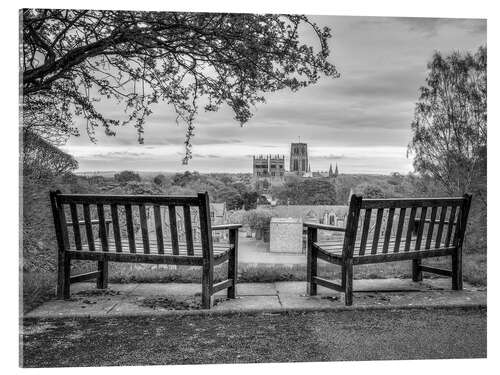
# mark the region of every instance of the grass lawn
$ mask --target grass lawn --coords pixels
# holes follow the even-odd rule
[[[316,361],[456,358],[486,358],[486,309],[433,309],[429,310],[388,310],[370,311],[212,316],[108,318],[100,319],[30,321],[24,322],[23,351],[22,366],[27,367],[147,365],[230,363],[299,362]]]

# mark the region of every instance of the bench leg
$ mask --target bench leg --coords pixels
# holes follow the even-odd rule
[[[60,254],[60,257],[58,265],[58,271],[57,290],[56,294],[58,299],[68,299],[70,295],[70,257],[63,253],[64,254]]]
[[[461,249],[458,249],[455,255],[452,255],[452,289],[455,290],[462,290],[463,288],[462,269],[462,253]]]
[[[346,283],[346,271],[345,267],[342,267],[341,270],[341,286],[345,291]]]
[[[97,288],[100,289],[106,289],[108,286],[108,261],[98,261],[98,270],[99,274],[97,278]]]
[[[208,262],[204,262],[203,266],[202,277],[202,308],[206,309],[210,309],[213,305],[212,287],[213,285],[213,270],[212,266]]]
[[[309,296],[313,296],[317,295],[317,284],[313,280],[317,275],[317,255],[315,250],[312,245],[313,243],[317,241],[317,228],[308,228],[307,239],[307,266],[306,270],[307,274],[307,293]]]
[[[227,289],[227,297],[233,299],[236,297],[236,288],[238,272],[237,269],[238,242],[238,230],[231,229],[229,232],[229,243],[234,245],[234,249],[230,252],[229,256],[228,265],[228,274],[227,278],[233,280],[233,285]]]
[[[343,276],[345,273],[345,305],[350,307],[353,303],[353,265],[352,258],[345,259],[345,263],[343,267]]]
[[[63,294],[63,298],[65,299],[69,299],[70,297],[70,274],[71,268],[70,264],[71,258],[67,254],[64,258],[64,279]]]
[[[415,283],[416,282],[422,281],[423,278],[421,266],[421,259],[413,259],[412,262],[412,279]]]

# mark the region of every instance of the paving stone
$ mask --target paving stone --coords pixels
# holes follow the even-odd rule
[[[235,299],[227,300],[213,307],[213,310],[227,310],[236,311],[255,310],[259,309],[266,310],[274,309],[279,310],[281,309],[281,305],[277,296],[276,295],[272,296],[241,296]]]
[[[152,284],[141,283],[129,294],[136,296],[168,295],[177,296],[191,295],[200,294],[202,289],[201,284],[193,283],[150,283]]]
[[[326,308],[331,307],[336,305],[340,306],[344,306],[343,297],[338,293],[334,296],[314,296],[314,297],[302,295],[282,294],[279,295],[280,300],[281,304],[284,309],[290,309],[305,308],[309,309],[322,308]]]
[[[242,283],[237,285],[237,295],[242,296],[254,295],[256,296],[261,295],[259,296],[277,295],[277,290],[274,283]]]
[[[79,283],[72,286],[71,300],[50,300],[27,314],[27,318],[45,318],[63,316],[123,316],[137,314],[156,314],[164,312],[174,313],[179,310],[163,308],[161,303],[156,307],[141,306],[141,302],[146,298],[163,297],[168,296],[180,301],[191,301],[195,298],[200,300],[201,284],[162,283],[152,284],[110,284],[109,288],[102,291],[96,289],[94,283]],[[407,279],[354,280],[354,307],[381,306],[416,306],[479,305],[486,305],[487,290],[473,287],[465,283],[463,291],[451,291],[449,279],[437,278],[439,279],[427,279],[419,284]],[[222,311],[241,311],[299,309],[309,310],[340,307],[344,306],[344,294],[318,286],[318,295],[313,297],[306,296],[306,282],[277,282],[275,283],[238,283],[238,299],[225,300],[214,306],[213,310]],[[220,298],[226,295],[226,289],[216,294],[215,298]]]
[[[25,316],[28,318],[48,318],[71,315],[78,316],[105,316],[109,310],[110,310],[119,302],[118,298],[106,300],[94,300],[89,298],[87,303],[86,300],[71,301],[69,300],[64,301],[62,300],[49,301],[30,312]]]

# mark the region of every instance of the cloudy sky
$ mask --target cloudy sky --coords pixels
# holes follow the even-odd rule
[[[193,157],[188,166],[182,165],[185,126],[175,124],[172,108],[165,104],[156,105],[145,126],[144,145],[138,144],[135,129],[131,126],[118,129],[116,137],[107,137],[98,131],[96,145],[89,141],[81,121],[82,136],[72,138],[63,148],[78,159],[81,171],[117,170],[172,171],[196,170],[202,172],[252,172],[252,154],[285,154],[287,162],[291,142],[308,142],[311,170],[327,170],[330,164],[338,164],[340,173],[406,173],[412,170],[411,161],[406,152],[411,135],[410,128],[419,87],[425,83],[426,65],[435,50],[448,53],[454,50],[475,51],[481,45],[486,45],[486,20],[319,16],[311,17],[316,23],[331,27],[333,36],[330,42],[331,62],[335,64],[342,77],[336,79],[324,78],[317,83],[298,92],[282,91],[267,96],[267,103],[258,106],[252,119],[243,127],[233,120],[233,113],[225,107],[216,113],[200,113],[197,120],[196,134],[193,140]],[[110,104],[105,113],[120,116],[122,107]],[[313,36],[305,34],[306,40]]]

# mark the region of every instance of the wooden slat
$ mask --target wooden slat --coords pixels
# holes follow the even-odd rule
[[[144,254],[131,253],[101,252],[92,252],[70,251],[71,259],[90,260],[96,260],[101,261],[105,260],[115,262],[144,263],[182,265],[194,265],[201,266],[203,263],[203,259],[200,255],[199,257],[176,255],[178,256],[170,255]]]
[[[463,197],[454,197],[450,198],[428,198],[406,199],[363,199],[361,208],[363,209],[370,208],[374,209],[383,208],[401,208],[424,207],[439,207],[443,205],[460,205],[463,201]]]
[[[74,236],[75,246],[77,250],[81,250],[82,248],[82,244],[81,237],[80,228],[77,209],[76,204],[72,203],[70,205],[71,218],[72,220],[72,225]]]
[[[90,204],[106,204],[104,205],[112,204],[127,205],[125,204],[134,205],[148,204],[169,205],[198,205],[198,197],[194,196],[173,196],[151,195],[104,195],[82,194],[61,194],[60,196],[61,202],[65,203]]]
[[[103,204],[97,204],[97,209],[99,224],[99,235],[103,251],[107,252],[109,250],[108,247],[108,234],[107,234],[105,218],[104,213],[104,208]]]
[[[445,223],[447,210],[447,206],[442,206],[441,209],[438,227],[438,231],[437,232],[435,241],[436,245],[436,247],[440,247],[444,227]]]
[[[304,227],[320,229],[321,230],[333,231],[344,232],[346,231],[346,228],[338,227],[336,227],[332,225],[316,223],[305,222],[303,225]],[[218,226],[214,226],[213,228],[216,227]]]
[[[163,231],[162,226],[161,211],[161,207],[158,205],[154,205],[155,230],[158,247],[158,251],[159,255],[164,253]]]
[[[193,254],[193,242],[192,225],[190,207],[191,206],[185,205],[183,207],[184,220],[185,232],[186,243],[187,243],[188,254],[191,255]]]
[[[437,207],[432,207],[430,221],[428,225],[427,238],[426,237],[425,249],[429,249],[431,244],[434,229],[437,212]]]
[[[417,236],[415,244],[415,250],[420,250],[423,235],[425,224],[425,220],[427,212],[427,207],[422,207],[421,210],[420,220],[417,232]]]
[[[447,232],[445,240],[445,247],[449,247],[451,239],[452,232],[454,227],[455,217],[457,209],[457,206],[453,206],[451,209],[449,220],[448,220],[450,224],[448,225]]]
[[[232,244],[226,243],[216,243],[213,247],[214,254],[225,252],[234,247]],[[158,253],[158,248],[157,244],[155,240],[150,239],[149,243],[150,253]],[[187,252],[187,248],[185,243],[179,243],[179,255],[189,255]],[[199,243],[195,243],[194,248],[194,255],[200,254],[202,251],[202,245]],[[171,244],[164,243],[164,253],[167,254],[168,253],[173,255],[172,252]],[[144,251],[143,243],[137,243],[135,250],[138,254]],[[115,245],[114,241],[108,241],[109,249],[111,251],[115,251]],[[125,241],[122,245],[122,252],[129,252],[128,244]],[[102,251],[102,247],[98,241],[95,245],[95,251]],[[83,243],[82,248],[83,251],[88,251],[88,246]],[[73,245],[70,249],[76,250]]]
[[[129,248],[131,253],[135,253],[136,248],[135,239],[135,235],[133,221],[132,212],[132,208],[130,204],[125,204],[126,223],[128,239]]]
[[[428,257],[436,257],[450,255],[455,251],[455,248],[449,248],[441,247],[443,248],[429,250],[411,251],[406,252],[390,253],[384,254],[380,253],[375,255],[366,255],[362,257],[353,257],[354,264],[361,264],[380,263],[396,261],[427,258]]]
[[[344,288],[342,288],[342,286],[333,282],[333,281],[316,276],[314,276],[312,280],[315,283],[321,286],[331,289],[341,292],[344,292]]]
[[[420,267],[423,272],[427,272],[441,275],[446,276],[452,276],[452,271],[450,270],[441,269],[433,267],[427,266],[422,266],[424,265],[420,266]]]
[[[63,205],[61,204],[59,207],[59,213],[61,224],[61,233],[62,235],[65,248],[69,248],[70,246],[69,236],[68,236],[66,216],[65,210]]]
[[[91,224],[94,225],[98,225],[99,223],[99,221],[97,220],[91,220]],[[78,223],[81,226],[85,225],[85,221],[83,220],[78,221]],[[109,219],[105,219],[106,223],[111,223],[111,220]],[[68,223],[68,226],[72,226],[74,224],[72,223]]]
[[[85,226],[87,241],[89,248],[90,252],[95,250],[94,237],[93,233],[92,226],[90,211],[89,204],[83,204],[83,210],[84,216]]]
[[[379,238],[381,229],[382,221],[384,210],[383,208],[379,208],[377,211],[376,223],[375,226],[372,244],[371,250],[371,254],[375,254],[377,253],[378,245]]]
[[[364,255],[366,247],[369,229],[372,211],[371,209],[367,209],[366,208],[363,222],[363,226],[360,245],[360,255]]]
[[[119,221],[117,206],[116,204],[111,204],[110,209],[111,207],[111,215],[113,230],[113,234],[117,253],[122,251],[121,237]]]
[[[343,264],[342,253],[341,251],[339,254],[332,254],[322,249],[318,246],[318,245],[314,244],[311,246],[315,249],[316,253],[318,259],[321,259],[328,262],[341,265]]]
[[[145,207],[143,204],[139,204],[140,224],[141,228],[142,238],[144,253],[147,254],[150,252],[149,241],[149,236],[147,223],[147,219]]]
[[[452,236],[452,239],[450,245],[452,246],[456,246],[457,244],[458,239],[461,235],[462,230],[463,231],[465,232],[466,228],[462,228],[463,222],[464,208],[465,208],[462,204],[462,206],[457,207],[456,220],[456,225],[452,226],[454,229]],[[468,216],[468,212],[465,216],[465,223],[466,221]]]
[[[410,250],[411,240],[413,229],[415,222],[415,217],[417,208],[416,207],[412,207],[410,213],[407,230],[406,237],[405,246],[404,251],[407,252]]]
[[[169,216],[169,223],[170,227],[171,235],[172,250],[174,255],[178,254],[179,252],[178,232],[177,227],[177,221],[176,210],[175,205],[170,205],[168,206]]]
[[[390,241],[391,240],[392,228],[394,218],[395,208],[390,208],[389,211],[386,224],[384,242],[382,251],[383,253],[387,253]]]
[[[215,293],[219,291],[227,288],[233,286],[233,281],[232,279],[228,279],[223,281],[222,281],[213,285],[212,289],[212,293]]]
[[[393,250],[394,254],[395,253],[399,252],[400,244],[405,221],[406,209],[407,208],[401,208],[399,214],[398,226],[397,227],[395,243]]]
[[[89,272],[72,276],[70,276],[70,283],[73,283],[85,281],[90,279],[94,279],[99,276],[99,271],[91,271],[93,272]]]
[[[205,308],[210,308],[212,304],[212,299],[210,294],[212,285],[213,285],[214,275],[213,262],[214,264],[213,246],[211,226],[210,207],[209,197],[207,192],[203,193],[199,193],[198,196],[199,200],[198,205],[199,209],[200,231],[203,255],[202,284],[202,306]]]

